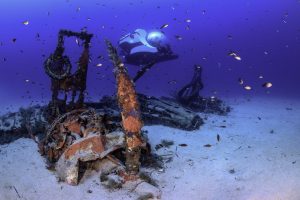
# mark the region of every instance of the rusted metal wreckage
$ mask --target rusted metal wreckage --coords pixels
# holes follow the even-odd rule
[[[55,119],[59,115],[66,112],[76,109],[82,108],[84,103],[84,93],[86,89],[86,81],[89,59],[89,52],[90,42],[93,35],[86,32],[80,32],[80,33],[67,30],[60,30],[58,34],[58,43],[54,53],[50,55],[48,59],[45,61],[44,66],[46,73],[51,77],[51,81],[52,98],[48,106],[50,114],[49,112],[50,121]],[[72,75],[71,71],[72,67],[69,57],[63,54],[65,50],[64,43],[64,37],[74,37],[83,41],[83,51],[77,63],[77,67],[76,71]],[[71,92],[72,96],[70,101],[68,103],[68,92]],[[65,99],[59,99],[59,94],[63,93]],[[78,93],[77,102],[75,99]]]
[[[117,95],[119,106],[121,110],[122,124],[124,131],[125,135],[126,153],[125,151],[126,163],[126,174],[123,174],[127,180],[136,179],[139,171],[140,165],[140,161],[141,147],[143,143],[143,140],[141,136],[141,129],[143,125],[137,95],[135,90],[133,81],[131,80],[123,63],[118,56],[117,51],[112,45],[109,41],[105,41],[108,47],[109,55],[115,67],[114,71],[117,82]]]
[[[85,32],[80,33],[64,30],[60,30],[58,38],[58,44],[55,51],[44,63],[45,70],[51,79],[52,100],[46,107],[36,106],[26,109],[22,109],[18,112],[5,115],[0,118],[0,140],[9,136],[16,138],[27,130],[31,137],[35,139],[38,133],[44,133],[42,139],[36,140],[39,144],[40,153],[47,158],[49,166],[55,168],[57,175],[61,180],[73,185],[79,184],[81,176],[81,165],[92,162],[107,161],[113,164],[123,181],[134,180],[138,179],[140,161],[151,155],[149,145],[146,138],[141,132],[143,121],[146,125],[161,124],[186,130],[196,130],[204,123],[199,115],[188,108],[192,105],[182,100],[188,99],[201,104],[198,92],[202,89],[201,76],[201,68],[196,66],[194,78],[190,84],[182,89],[178,94],[177,99],[151,97],[136,93],[133,82],[127,73],[127,71],[116,50],[109,41],[106,41],[110,58],[114,66],[114,71],[117,84],[117,97],[103,97],[100,102],[85,102],[84,97],[86,86],[86,78],[89,60],[89,48],[92,35]],[[64,37],[76,37],[83,41],[83,51],[78,62],[78,67],[75,73],[71,74],[71,67],[70,60],[64,53]],[[59,93],[64,93],[64,98],[59,100]],[[68,101],[68,92],[71,92],[71,100]],[[217,108],[224,109],[217,104]],[[74,100],[78,94],[77,102]],[[144,74],[140,74],[136,80]]]
[[[115,75],[117,82],[117,94],[119,105],[121,112],[122,126],[118,123],[114,123],[105,117],[96,113],[94,109],[88,108],[84,108],[84,91],[86,88],[86,75],[88,66],[89,54],[89,45],[92,35],[85,32],[77,33],[63,30],[59,32],[58,45],[54,53],[45,61],[45,69],[47,73],[51,78],[52,99],[48,106],[49,116],[48,120],[52,125],[46,130],[46,138],[39,145],[41,154],[46,156],[49,162],[54,164],[57,173],[60,179],[70,184],[74,185],[78,184],[79,178],[79,163],[98,160],[107,157],[114,162],[119,163],[121,167],[119,171],[120,175],[126,180],[137,180],[140,166],[140,161],[141,147],[147,147],[141,136],[141,129],[143,125],[136,93],[132,82],[123,64],[117,54],[116,50],[109,41],[106,41],[108,47],[109,55],[115,67]],[[64,49],[63,45],[64,36],[74,36],[78,37],[84,41],[84,49],[78,63],[78,68],[74,75],[70,73],[71,64],[68,57],[63,55]],[[121,162],[109,154],[120,148],[125,148],[126,167],[122,169]],[[67,92],[72,91],[72,98],[69,104],[67,104]],[[58,93],[62,91],[66,94],[64,99],[58,99]],[[77,102],[75,102],[75,96],[78,91],[79,95]]]

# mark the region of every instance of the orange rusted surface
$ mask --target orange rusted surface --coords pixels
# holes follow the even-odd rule
[[[140,138],[139,139],[137,134],[136,134],[131,135],[133,136],[127,136],[126,139],[127,146],[129,150],[131,150],[138,147],[141,147],[143,144],[142,140]]]
[[[133,82],[131,80],[129,76],[124,72],[120,72],[117,76],[118,92],[117,90],[119,104],[121,108],[122,122],[123,128],[126,134],[126,142],[129,150],[130,149],[135,148],[141,146],[142,142],[139,136],[141,129],[143,125],[140,114],[138,101]],[[131,135],[128,134],[130,133]]]
[[[117,85],[117,92],[118,102],[121,112],[122,120],[122,124],[125,134],[125,140],[126,150],[125,154],[126,160],[126,173],[132,175],[137,175],[139,171],[140,161],[139,162],[142,142],[141,137],[141,129],[143,125],[141,117],[137,95],[135,90],[133,81],[130,78],[124,65],[118,55],[115,47],[107,39],[106,41],[110,58],[114,64],[115,70],[115,74]]]
[[[122,170],[121,169],[118,173],[119,176],[123,178],[124,182],[131,181],[135,181],[139,179],[139,176],[137,175],[129,174],[125,172],[127,171]]]
[[[123,117],[123,126],[124,130],[127,130],[125,131],[135,133],[140,131],[143,125],[141,121],[135,117],[130,116],[126,117],[121,116]]]
[[[64,126],[68,131],[79,134],[80,136],[81,132],[81,126],[78,122],[74,121],[70,121],[72,122],[65,123]]]
[[[91,150],[93,154],[94,153],[99,154],[103,152],[104,150],[104,146],[102,136],[96,135],[98,136],[95,136],[88,138],[85,139],[80,142],[73,144],[64,152],[65,158],[68,159],[73,156],[79,151]]]
[[[125,68],[122,69],[123,65],[119,66],[119,70],[116,76],[117,81],[117,85],[118,91],[117,89],[118,102],[121,110],[122,122],[123,128],[125,133],[126,147],[126,172],[122,175],[125,181],[133,181],[137,179],[137,175],[139,171],[140,161],[139,163],[140,153],[140,149],[143,143],[141,139],[140,132],[141,134],[141,129],[143,125],[139,108],[139,105],[133,82],[132,82],[130,78],[126,72]]]

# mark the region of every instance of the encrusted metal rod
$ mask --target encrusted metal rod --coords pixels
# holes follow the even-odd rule
[[[140,165],[140,158],[142,141],[141,136],[141,129],[143,125],[138,100],[133,81],[130,78],[124,65],[121,60],[118,56],[116,48],[106,39],[106,43],[108,48],[109,56],[112,61],[114,65],[114,71],[117,83],[117,96],[120,109],[121,110],[122,124],[125,133],[126,149],[126,172],[128,176],[135,176],[138,174]]]

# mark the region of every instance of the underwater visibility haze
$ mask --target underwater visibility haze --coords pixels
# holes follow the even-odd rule
[[[300,16],[299,7],[299,2],[295,0],[253,1],[244,0],[212,1],[119,1],[115,0],[105,1],[71,1],[53,0],[35,1],[2,0],[0,9],[1,21],[1,93],[5,94],[5,98],[1,98],[1,105],[6,108],[16,104],[28,105],[32,101],[40,103],[45,102],[50,98],[49,91],[50,80],[44,72],[43,63],[54,50],[57,44],[57,36],[60,29],[65,29],[79,32],[84,29],[93,34],[90,53],[91,61],[89,65],[87,88],[90,97],[97,100],[103,95],[112,94],[115,89],[112,68],[107,55],[104,39],[109,39],[116,45],[120,38],[126,34],[139,29],[163,31],[174,53],[178,54],[178,59],[159,63],[148,72],[137,84],[138,91],[148,94],[165,96],[181,87],[190,80],[193,74],[193,65],[198,64],[203,66],[203,76],[204,88],[202,92],[207,95],[236,97],[245,95],[254,96],[299,97],[299,55],[299,20]],[[75,38],[67,38],[66,43],[66,53],[71,59],[75,67],[82,48],[76,44]],[[239,78],[252,88],[251,92],[244,90],[239,83]],[[269,90],[261,86],[265,81],[274,84]],[[130,73],[135,74],[139,66],[128,66]],[[242,58],[239,62],[233,56],[229,56],[230,52],[235,52]],[[167,23],[167,28],[159,29]],[[27,20],[29,25],[24,24]],[[101,67],[96,66],[101,63]],[[263,75],[263,79],[258,78]]]
[[[226,199],[279,199],[300,200],[300,172],[300,0],[82,0],[0,0],[0,200],[19,199],[203,199],[211,200]],[[103,176],[103,168],[96,172],[82,173],[91,169],[90,162],[95,160],[116,165],[119,171]],[[148,185],[138,184],[128,190],[127,181],[144,180]],[[61,182],[57,182],[53,173],[47,169],[55,170]],[[146,182],[141,172],[148,172]]]

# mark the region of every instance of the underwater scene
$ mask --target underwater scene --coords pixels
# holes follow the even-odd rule
[[[300,0],[84,0],[0,0],[0,166],[0,200],[145,200],[150,199],[181,200],[300,200],[300,10]]]

